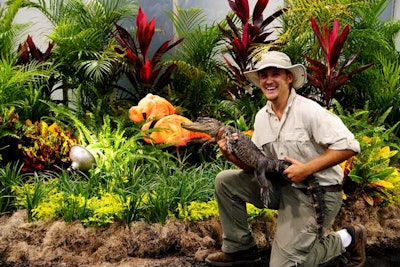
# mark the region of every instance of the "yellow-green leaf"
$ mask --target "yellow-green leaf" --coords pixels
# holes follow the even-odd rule
[[[371,182],[371,184],[381,187],[393,189],[391,188],[394,188],[394,185],[390,182],[382,180],[378,180],[378,181]]]

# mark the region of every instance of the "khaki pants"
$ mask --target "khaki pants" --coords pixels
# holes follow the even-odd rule
[[[317,237],[317,227],[312,197],[289,185],[283,185],[283,178],[278,175],[274,175],[270,177],[273,185],[270,191],[271,201],[269,207],[278,211],[277,229],[272,247],[270,262],[270,267],[301,266],[307,266],[312,267],[327,262],[343,253],[344,249],[339,236],[335,233],[328,234],[322,238]],[[260,195],[260,189],[257,179],[252,175],[239,170],[225,170],[218,174],[215,181],[215,191],[218,204],[220,220],[223,228],[223,239],[222,252],[233,252],[250,248],[255,244],[247,219],[246,202],[251,203],[257,207],[264,208]],[[326,211],[324,225],[325,230],[331,225],[341,206],[342,192],[325,192]]]

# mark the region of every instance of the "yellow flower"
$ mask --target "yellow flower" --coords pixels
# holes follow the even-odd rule
[[[371,138],[367,136],[363,136],[362,139],[363,141],[369,144],[371,144],[372,140]]]

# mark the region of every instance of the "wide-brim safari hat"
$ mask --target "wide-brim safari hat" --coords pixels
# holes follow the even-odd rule
[[[307,74],[305,66],[301,64],[292,65],[290,58],[286,54],[282,52],[276,51],[269,51],[262,56],[255,64],[252,70],[244,72],[245,75],[248,80],[258,87],[260,87],[259,76],[258,72],[263,69],[270,67],[273,67],[281,69],[289,70],[293,74],[293,78],[292,87],[295,89],[301,88],[307,81]]]

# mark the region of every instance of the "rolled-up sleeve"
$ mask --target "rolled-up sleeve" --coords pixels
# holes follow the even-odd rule
[[[338,116],[327,110],[323,112],[315,113],[316,118],[311,122],[312,124],[314,138],[316,142],[327,147],[328,148],[334,150],[351,150],[357,153],[361,152],[360,151],[360,144],[356,139],[353,133],[349,131],[349,130]]]

